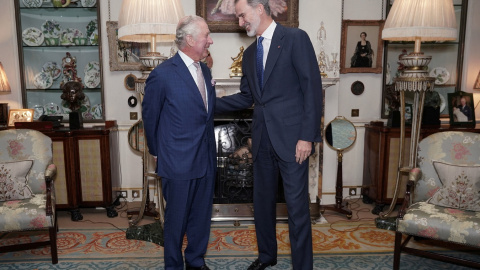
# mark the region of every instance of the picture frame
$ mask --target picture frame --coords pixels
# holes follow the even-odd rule
[[[33,122],[34,114],[34,109],[10,109],[9,112],[8,123],[8,127],[14,127],[16,122]]]
[[[141,55],[145,55],[148,49],[148,43],[142,43],[126,42],[118,40],[118,21],[106,21],[107,28],[107,32],[109,49],[109,61],[110,71],[142,71],[147,68],[140,62],[139,58]]]
[[[127,90],[131,91],[135,90],[135,82],[137,79],[137,77],[136,76],[132,74],[128,74],[124,79],[124,85]]]
[[[473,97],[473,93],[468,93],[460,91],[448,94],[449,111],[450,125],[457,126],[475,126],[476,122],[475,117],[475,109]]]
[[[340,69],[340,74],[353,73],[382,73],[383,43],[381,36],[385,20],[343,20],[342,23],[341,46]],[[365,32],[367,45],[362,47],[364,51],[370,51],[363,55],[361,49],[357,51],[357,47],[361,40],[361,35]]]
[[[245,29],[239,26],[238,19],[235,15],[233,0],[196,0],[196,15],[203,17],[207,23],[211,32],[229,33],[233,32],[244,33]],[[281,10],[282,6],[275,8],[272,7],[272,16],[274,20],[284,26],[291,27],[298,27],[299,23],[298,18],[298,4],[299,0],[280,0],[286,7],[283,11]]]

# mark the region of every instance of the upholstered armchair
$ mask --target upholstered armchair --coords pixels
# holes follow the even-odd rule
[[[53,265],[58,262],[57,247],[57,222],[55,210],[55,196],[53,182],[53,178],[56,172],[56,168],[52,161],[52,139],[38,131],[25,129],[11,129],[0,131],[0,233],[48,230],[48,240],[31,243],[25,243],[25,239],[16,239],[14,233],[2,238],[0,242],[5,242],[0,245],[0,253],[33,249],[43,246],[50,246]]]
[[[453,246],[449,242],[480,249],[480,134],[465,132],[440,132],[427,137],[419,143],[418,156],[418,168],[414,168],[410,173],[403,204],[398,215],[395,239],[394,260],[394,269],[399,269],[401,252],[480,269],[480,262],[475,262],[410,247],[406,244],[413,237],[419,240],[425,238],[447,242],[447,246]]]

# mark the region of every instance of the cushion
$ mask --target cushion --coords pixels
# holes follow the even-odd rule
[[[433,165],[443,186],[435,192],[427,202],[440,206],[465,210],[476,211],[480,211],[480,165],[456,165],[448,163],[436,161],[432,161]]]
[[[32,192],[28,184],[27,176],[33,164],[33,160],[25,160],[21,161],[0,163],[0,201],[20,200],[30,198],[32,197]]]

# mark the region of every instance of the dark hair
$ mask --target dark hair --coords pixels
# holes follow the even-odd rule
[[[365,36],[366,37],[367,37],[367,33],[365,32],[361,32],[360,37],[363,33]]]
[[[252,7],[255,7],[261,4],[264,6],[264,11],[265,9],[266,14],[270,16],[271,14],[271,10],[269,4],[269,0],[246,0],[248,5]],[[237,4],[239,0],[235,0],[234,3]]]

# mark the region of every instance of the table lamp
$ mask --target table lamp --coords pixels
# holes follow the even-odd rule
[[[421,43],[427,41],[436,42],[456,40],[458,36],[454,9],[452,0],[395,0],[386,20],[382,33],[382,39],[390,41],[415,41],[414,52],[400,57],[400,61],[404,66],[404,71],[398,77],[394,79],[395,91],[399,91],[401,107],[401,114],[399,157],[398,167],[395,190],[391,205],[388,211],[384,213],[380,213],[380,217],[385,218],[391,213],[395,205],[398,196],[401,177],[402,174],[407,173],[416,165],[417,153],[417,148],[419,140],[425,96],[426,92],[434,89],[435,78],[429,76],[428,69],[428,65],[433,57],[422,54],[420,49]],[[405,123],[405,91],[414,91],[412,118],[410,152],[409,162],[408,167],[404,167]]]
[[[175,38],[176,28],[179,20],[185,15],[180,0],[123,0],[118,23],[118,38],[123,41],[142,43],[150,43],[150,51],[145,55],[140,56],[141,62],[147,67],[147,71],[143,73],[142,78],[138,79],[138,83],[136,83],[136,91],[143,94],[144,83],[151,70],[167,58],[156,51],[156,42],[172,42]]]

